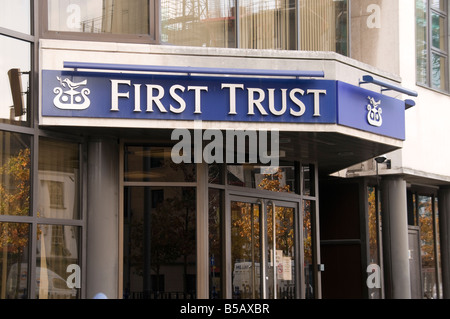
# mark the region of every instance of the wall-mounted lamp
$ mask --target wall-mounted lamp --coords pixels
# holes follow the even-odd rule
[[[25,107],[23,101],[23,94],[27,94],[27,103],[29,100],[30,93],[28,87],[26,92],[22,92],[22,85],[21,74],[29,74],[29,72],[22,72],[17,68],[13,68],[8,71],[8,75],[9,79],[13,102],[14,112],[16,118],[25,114]]]
[[[372,83],[373,84],[378,85],[382,87],[381,91],[392,90],[411,96],[417,97],[418,95],[417,91],[410,90],[394,84],[374,78],[373,76],[368,75],[364,75],[360,84]]]
[[[377,168],[378,168],[378,164],[386,163],[384,164],[386,164],[388,169],[391,169],[391,159],[388,159],[386,156],[382,155],[383,156],[376,157],[375,160],[377,164]]]

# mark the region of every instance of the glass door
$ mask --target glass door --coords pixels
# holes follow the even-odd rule
[[[298,225],[298,203],[254,198],[232,197],[231,202],[231,251],[233,299],[293,299],[299,297],[299,277],[295,266],[299,265],[300,229]]]

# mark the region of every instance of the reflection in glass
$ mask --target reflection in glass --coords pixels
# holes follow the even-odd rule
[[[440,237],[439,219],[440,217],[438,206],[438,199],[439,198],[435,197],[434,205],[435,213],[435,220],[434,225],[435,223],[436,241],[436,253],[437,275],[437,279],[439,283],[438,292],[438,297],[439,299],[443,299],[442,278],[441,254]]]
[[[25,92],[28,90],[30,80],[28,74],[21,74],[21,85],[22,103],[24,107],[24,115],[17,116],[14,112],[12,93],[8,71],[12,69],[19,69],[20,73],[29,72],[31,69],[31,47],[29,43],[0,35],[1,60],[0,67],[0,122],[2,122],[17,125],[29,125],[30,107],[28,104]]]
[[[161,41],[169,44],[190,46],[235,48],[236,46],[236,16],[235,0],[196,0],[190,1],[168,0],[161,0]]]
[[[132,299],[145,298],[171,299],[196,298],[196,193],[195,188],[181,187],[125,187],[124,216],[124,249],[123,294],[124,298]]]
[[[295,240],[294,235],[295,231],[294,226],[294,208],[275,206],[275,217],[273,214],[273,205],[267,206],[267,253],[269,264],[267,272],[269,280],[267,281],[268,287],[268,298],[271,299],[275,298],[280,299],[295,299]],[[276,291],[274,291],[274,281],[276,284]],[[275,259],[275,269],[273,262]],[[273,279],[275,276],[275,282]],[[274,241],[275,234],[275,243]]]
[[[427,299],[436,299],[438,291],[437,284],[437,266],[435,244],[435,230],[437,226],[434,219],[434,207],[433,198],[430,196],[422,196],[417,196],[418,204],[418,215],[420,231],[421,250],[422,270],[424,298]]]
[[[29,136],[0,131],[0,215],[21,216],[26,216],[30,215],[30,204],[31,186],[30,175],[31,163],[31,154],[30,150],[31,144],[31,140]]]
[[[432,11],[431,14],[431,20],[432,26],[431,24],[432,34],[432,43],[433,47],[434,47],[441,50],[445,50],[445,36],[446,32],[445,27],[445,23],[446,19],[442,16]]]
[[[304,286],[306,299],[315,299],[315,276],[314,268],[313,241],[314,241],[312,229],[313,219],[313,202],[308,200],[304,200],[303,203],[304,216],[303,217],[303,230],[304,252],[304,263],[305,281]]]
[[[232,289],[233,299],[252,299],[261,298],[260,267],[261,269],[260,236],[260,206],[255,204],[240,202],[231,202],[231,264],[233,268],[232,283]]]
[[[222,220],[224,215],[223,208],[223,191],[221,190],[210,188],[209,191],[209,243],[210,279],[209,277],[210,283],[209,287],[210,289],[210,299],[223,298],[222,291],[222,238],[221,232]]]
[[[79,255],[80,235],[80,227],[59,225],[46,225],[40,224],[38,228],[36,252],[36,275],[37,281],[36,294],[36,298],[41,299],[76,299],[80,297],[81,279],[81,267]]]
[[[310,196],[314,196],[315,194],[315,177],[314,173],[315,173],[313,164],[303,164],[301,169],[302,177],[302,191],[303,195]]]
[[[445,5],[446,1],[444,0],[429,0],[432,8],[437,10],[444,11],[445,9]]]
[[[1,27],[27,34],[30,34],[31,17],[30,12],[30,0],[0,0],[0,27]]]
[[[431,73],[432,79],[432,83],[431,83],[433,88],[441,90],[446,90],[447,85],[446,82],[446,72],[447,58],[441,55],[436,54],[432,52],[432,75]]]
[[[195,0],[191,1],[161,0],[162,42],[178,45],[213,47],[223,47],[251,49],[303,50],[320,51],[332,51],[346,55],[348,48],[348,1],[318,0],[239,0]],[[300,43],[297,43],[297,36],[299,32]],[[239,19],[239,30],[237,30],[237,19]],[[239,33],[239,44],[235,33]],[[236,3],[240,5],[236,11]],[[295,13],[299,10],[300,16]],[[299,30],[295,29],[298,24]]]
[[[300,44],[299,46],[301,50],[316,51],[331,51],[343,54],[347,54],[348,28],[348,1],[320,0],[300,0],[300,15],[299,20]]]
[[[274,1],[276,0],[266,1],[243,0],[239,1],[240,23],[241,28],[240,33],[240,48],[257,49],[271,49],[292,50],[296,50],[296,41],[295,18],[296,8],[295,1],[290,0]]]
[[[96,33],[129,34],[149,34],[149,13],[148,0],[81,0],[77,1],[69,0],[48,0],[48,29],[52,31],[75,32]]]
[[[39,144],[39,185],[38,210],[39,217],[69,219],[80,219],[79,191],[79,181],[80,177],[79,168],[79,147],[77,143],[63,142],[46,138],[41,138]]]
[[[428,82],[428,65],[428,49],[427,45],[428,41],[427,24],[427,6],[426,1],[422,0],[417,0],[416,3],[416,79],[418,83],[427,84]]]
[[[212,164],[208,165],[208,183],[213,184],[223,184],[224,182],[224,176],[223,170],[224,168],[222,164]]]
[[[183,163],[177,164],[173,163],[171,156],[171,148],[167,147],[154,147],[138,145],[138,146],[127,145],[125,148],[125,181],[140,181],[163,182],[195,182],[196,176],[195,164],[187,164]]]
[[[249,165],[227,165],[227,179],[228,185],[262,189],[277,192],[295,192],[295,168],[293,165],[289,165],[277,167],[273,167],[247,164]]]
[[[378,210],[380,206],[377,202],[378,200],[377,191],[377,187],[367,187],[368,209],[368,222],[369,254],[369,259],[368,264],[374,264],[380,266],[379,251],[379,220],[379,212]],[[369,299],[377,299],[381,298],[381,288],[369,288]]]
[[[30,228],[29,224],[19,223],[0,223],[0,299],[23,299],[28,297],[29,290],[28,281],[28,262],[29,236]]]

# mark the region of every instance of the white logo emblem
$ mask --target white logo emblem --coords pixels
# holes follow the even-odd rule
[[[367,111],[368,109],[367,119],[369,124],[376,127],[381,127],[383,122],[382,115],[382,109],[379,105],[381,104],[381,100],[377,102],[376,102],[374,98],[370,97],[368,97],[369,101],[369,104],[367,104]]]
[[[90,93],[90,89],[86,88],[81,89],[81,91],[76,91],[80,88],[78,87],[87,85],[87,79],[81,82],[75,83],[67,78],[63,79],[57,77],[58,81],[60,82],[61,86],[69,89],[64,91],[61,87],[55,87],[53,91],[56,95],[53,101],[54,104],[57,108],[67,110],[82,110],[87,109],[90,105],[90,101],[88,97],[87,97]]]

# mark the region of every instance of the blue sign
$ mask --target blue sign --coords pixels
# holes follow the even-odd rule
[[[343,82],[337,82],[338,99],[337,120],[337,124],[346,126],[362,130],[403,140],[405,139],[405,102],[403,101]]]
[[[173,120],[189,120],[272,123],[305,123],[340,124],[363,130],[398,138],[404,138],[404,102],[338,81],[331,80],[218,77],[208,76],[187,76],[61,71],[44,70],[42,74],[42,105],[41,116],[46,117],[63,117],[86,118]]]

